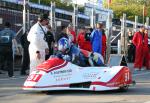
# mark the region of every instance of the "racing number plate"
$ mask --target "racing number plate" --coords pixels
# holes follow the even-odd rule
[[[39,80],[42,76],[42,74],[31,74],[27,79],[27,81],[38,82]]]

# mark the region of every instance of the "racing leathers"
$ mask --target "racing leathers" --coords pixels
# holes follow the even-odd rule
[[[74,45],[72,44],[68,50],[65,51],[67,52],[63,52],[59,51],[56,53],[56,56],[67,61],[71,62],[80,66],[86,66],[85,61],[84,55],[82,53],[79,48],[78,48]]]
[[[91,66],[104,66],[104,60],[102,55],[98,53],[94,52],[90,52],[86,50],[82,49],[81,50],[82,52],[87,59],[88,60],[88,64]]]
[[[44,39],[44,31],[46,34],[47,30],[46,26],[42,26],[38,21],[35,25],[33,25],[29,32],[28,36],[27,37],[27,38],[30,43],[29,47],[30,63],[30,73],[35,70],[36,70],[36,66],[41,63],[45,60],[45,52],[48,47],[48,45],[46,41]],[[40,53],[40,58],[37,58],[37,53]],[[43,31],[42,29],[43,27]]]
[[[75,46],[73,45],[71,45],[70,50],[69,50],[65,53],[63,53],[60,51],[57,52],[56,56],[67,61],[71,62],[80,66],[88,66],[86,63],[86,59],[88,59],[88,64],[91,66],[104,66],[104,60],[101,54],[95,52],[93,53],[92,51],[92,53],[88,51],[86,52],[89,52],[89,56],[86,57],[83,52],[87,50],[85,50],[81,49],[81,50]]]
[[[104,60],[102,55],[98,53],[94,52],[95,53],[91,53],[89,58],[89,62],[91,66],[104,66]]]

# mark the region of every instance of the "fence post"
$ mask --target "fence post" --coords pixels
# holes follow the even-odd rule
[[[91,14],[92,12],[90,21],[90,25],[93,29],[95,26],[95,21],[96,17],[95,16],[95,8],[92,8],[92,10]]]
[[[126,55],[127,51],[127,42],[126,29],[126,14],[124,12],[123,17],[123,18],[121,22],[121,49],[124,55]]]
[[[135,21],[134,28],[134,32],[138,31],[137,30],[138,17],[139,16],[135,16]]]
[[[116,53],[121,54],[121,44],[119,39],[118,42],[117,49],[118,47],[117,51],[119,52]]]
[[[146,17],[146,21],[145,25],[148,29],[149,23],[149,17]]]
[[[106,24],[107,23],[106,25],[107,31],[106,35],[107,33],[106,37],[107,35],[107,43],[106,56],[106,64],[108,61],[110,56],[111,50],[111,42],[112,28],[112,16],[110,12],[108,12],[108,16]]]
[[[23,35],[26,31],[26,0],[24,0],[23,7]]]
[[[78,21],[78,5],[77,4],[73,4],[74,10],[72,17],[73,30],[74,29],[77,33]]]
[[[52,1],[51,4],[51,9],[49,15],[50,13],[50,24],[53,31],[53,34],[56,30],[56,25],[55,14],[55,2],[53,3]]]
[[[29,0],[28,0],[26,4],[27,14],[27,30],[31,29],[30,28],[30,13],[29,9],[30,11],[29,4]]]

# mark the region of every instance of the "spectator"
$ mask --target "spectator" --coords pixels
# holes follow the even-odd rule
[[[149,57],[149,52],[148,39],[148,29],[146,28],[144,32],[144,52],[143,50],[144,54],[144,58],[143,56],[144,60],[144,65],[148,71],[149,69],[150,71],[150,67],[149,60],[150,62]]]
[[[90,41],[90,36],[93,30],[92,28],[86,28],[86,32],[85,39],[86,41]]]
[[[102,52],[102,32],[103,24],[101,23],[97,23],[96,25],[96,29],[92,31],[94,32],[91,33],[90,39],[92,46],[92,51],[95,52],[99,53],[100,55]]]
[[[149,35],[148,42],[149,48],[150,46],[150,37]]]
[[[67,28],[67,33],[71,38],[72,43],[76,44],[76,34],[74,30],[73,31],[73,27],[72,24],[69,24]]]
[[[105,58],[106,52],[106,38],[105,31],[106,30],[102,29],[102,54],[103,58]]]
[[[21,73],[19,74],[23,75],[27,75],[26,70],[30,69],[29,68],[30,61],[29,56],[29,50],[28,52],[29,44],[30,44],[28,40],[27,39],[27,34],[29,33],[25,32],[21,37],[20,40],[23,50],[23,59],[22,64]]]
[[[57,43],[59,40],[60,39],[63,37],[67,38],[68,40],[69,38],[67,34],[67,26],[63,25],[62,27],[61,25],[61,33],[57,35],[59,36],[56,37]]]
[[[47,30],[46,26],[48,25],[49,21],[48,15],[46,14],[41,14],[38,19],[38,22],[32,26],[27,37],[27,38],[30,43],[29,47],[30,63],[30,74],[31,72],[36,70],[36,66],[44,61],[45,61],[45,55],[49,53],[48,45],[46,41],[46,36]]]
[[[51,31],[51,26],[49,25],[47,25],[48,30],[46,35],[47,37],[47,41],[49,49],[49,53],[50,54],[46,55],[45,59],[47,60],[50,56],[51,55],[53,54],[53,50],[54,46],[53,48],[55,42],[54,37]]]
[[[7,63],[7,67],[8,66],[7,68],[8,74],[9,77],[13,77],[14,73],[13,68],[13,56],[12,45],[12,41],[14,38],[16,34],[14,31],[10,29],[11,25],[9,22],[6,22],[5,25],[4,31],[3,29],[0,33],[0,55],[2,66],[3,69],[5,63]]]
[[[149,52],[149,61],[148,59],[149,63],[149,71],[150,69],[150,34],[148,40]]]
[[[136,32],[133,37],[132,41],[136,48],[135,57],[134,66],[135,70],[144,70],[142,67],[145,59],[147,59],[146,56],[147,58],[148,44],[148,38],[147,34],[144,33],[145,29],[144,25],[143,27],[142,25],[140,28],[140,31]]]
[[[127,59],[128,57],[128,62],[133,62],[135,58],[135,47],[133,43],[132,42],[133,36],[131,31],[129,31],[128,34],[128,54]]]
[[[92,51],[92,46],[89,39],[87,38],[89,37],[86,37],[87,34],[88,36],[90,32],[86,32],[85,28],[84,27],[80,29],[80,33],[78,34],[77,41],[79,48],[82,49],[89,51]]]

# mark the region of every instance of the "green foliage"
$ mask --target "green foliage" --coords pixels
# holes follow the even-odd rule
[[[127,14],[127,19],[130,20],[134,20],[136,14],[139,18],[139,21],[142,22],[143,12],[143,5],[145,5],[147,9],[147,14],[148,17],[150,17],[150,12],[149,13],[148,11],[150,11],[150,4],[150,0],[112,0],[112,4],[111,2],[110,7],[114,12],[114,17],[117,18],[121,18],[124,12],[125,13]],[[72,4],[67,3],[69,2],[63,2],[62,4],[61,0],[41,0],[41,4],[47,5],[51,5],[50,4],[51,1],[56,3],[56,7],[62,9],[68,10],[69,11],[73,11],[73,7]],[[107,0],[104,0],[104,7],[108,8]],[[84,7],[79,7],[79,12],[84,12]],[[33,2],[38,3],[38,0],[30,0],[30,2]]]
[[[148,15],[147,13],[147,16],[150,17],[150,12],[149,13],[148,11],[150,11],[150,4],[150,0],[112,0],[112,4],[111,2],[110,7],[114,12],[114,16],[115,18],[119,18],[122,17],[123,13],[126,13],[127,15],[127,19],[130,20],[134,20],[136,14],[139,18],[139,21],[142,22],[143,12],[143,5],[146,5],[147,10]],[[107,3],[105,3],[105,7],[107,7]]]

